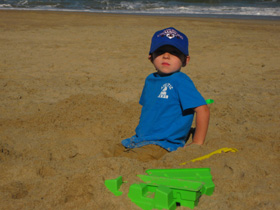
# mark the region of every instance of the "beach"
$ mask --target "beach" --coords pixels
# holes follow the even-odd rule
[[[202,195],[195,209],[200,210],[240,209],[245,210],[272,210],[280,208],[279,191],[280,153],[280,107],[279,103],[280,87],[280,21],[177,17],[173,16],[150,16],[69,12],[27,11],[0,10],[0,181],[0,209],[74,209],[137,210],[141,208],[131,201],[127,195],[132,184],[140,182],[137,174],[145,174],[146,169],[206,168],[210,168],[215,186],[215,190],[212,196]],[[214,103],[209,105],[211,114],[208,134],[204,145],[181,148],[164,156],[162,159],[145,162],[125,157],[107,157],[103,154],[123,139],[134,135],[141,111],[139,100],[146,76],[155,71],[148,57],[151,38],[154,32],[172,25],[187,35],[189,39],[190,63],[181,71],[189,75],[205,99],[214,99]],[[103,181],[120,177],[125,181],[120,188],[124,195],[116,196],[105,187]],[[235,148],[237,152],[222,152],[200,161],[193,162],[189,161],[222,148]],[[189,209],[178,205],[177,210]]]

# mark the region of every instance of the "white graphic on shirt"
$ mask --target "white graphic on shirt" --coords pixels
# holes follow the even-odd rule
[[[161,91],[159,95],[158,94],[158,98],[161,98],[168,99],[169,95],[168,97],[167,92],[168,88],[169,90],[173,89],[172,85],[170,83],[166,83],[161,87]]]

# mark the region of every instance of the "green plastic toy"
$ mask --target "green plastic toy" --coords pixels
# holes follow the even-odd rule
[[[203,186],[204,185],[200,182],[185,180],[181,179],[169,178],[156,176],[138,175],[139,178],[143,181],[149,185],[154,186],[159,186],[163,185],[167,186],[172,189],[179,189],[193,191],[200,191]]]
[[[144,210],[150,210],[154,209],[163,210],[175,210],[178,204],[192,209],[197,205],[202,194],[209,195],[213,194],[215,186],[212,180],[212,177],[210,173],[210,168],[196,168],[192,169],[152,169],[146,170],[147,175],[137,175],[144,183],[138,183],[130,185],[128,196],[131,200],[133,202]],[[123,183],[122,176],[115,179],[105,180],[105,186],[116,196],[122,195],[122,193],[119,189]]]
[[[188,207],[192,209],[198,205],[199,199],[202,194],[212,195],[215,187],[214,183],[213,183],[209,168],[201,168],[197,169],[152,169],[146,170],[147,175],[137,175],[144,183],[135,184],[131,185],[129,191],[128,195],[132,202],[133,202],[140,207],[145,210],[160,209],[175,210],[178,203],[182,206]]]
[[[119,196],[123,194],[121,193],[123,192],[119,191],[121,185],[124,183],[122,179],[122,176],[119,176],[119,177],[115,179],[105,180],[105,185],[115,196]]]
[[[213,99],[207,99],[206,102],[207,104],[211,104],[215,102],[214,101]]]
[[[203,186],[201,192],[209,196],[213,194],[215,186],[212,180],[212,177],[210,168],[192,168],[190,169],[185,168],[181,169],[150,169],[146,170],[146,173],[151,176],[166,177],[170,178],[186,180],[199,182],[203,183]]]

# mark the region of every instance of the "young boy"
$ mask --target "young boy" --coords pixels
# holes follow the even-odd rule
[[[139,103],[142,105],[142,109],[139,124],[136,129],[135,135],[122,141],[122,148],[116,150],[123,152],[125,148],[127,152],[125,155],[115,152],[115,156],[129,156],[128,152],[140,157],[149,154],[154,159],[158,159],[168,152],[175,151],[180,147],[184,147],[186,143],[188,134],[190,131],[194,115],[196,112],[196,130],[192,142],[187,145],[196,144],[201,145],[204,143],[208,127],[209,119],[209,110],[204,99],[197,90],[189,77],[179,70],[188,64],[190,60],[188,49],[188,39],[185,34],[171,27],[156,32],[152,38],[151,46],[149,54],[149,59],[153,64],[157,72],[150,74],[146,79],[145,83]]]

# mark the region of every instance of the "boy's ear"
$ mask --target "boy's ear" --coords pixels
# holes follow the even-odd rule
[[[151,53],[148,57],[148,58],[152,63],[153,61]]]
[[[188,56],[190,55],[186,56],[186,64],[188,64],[190,60],[190,56]]]
[[[186,66],[189,62],[190,60],[190,56],[186,56],[182,65],[182,67]]]

